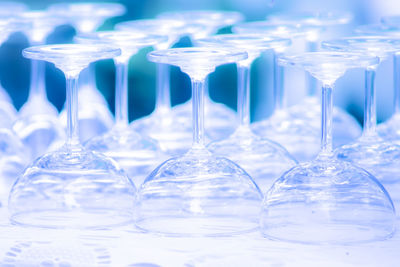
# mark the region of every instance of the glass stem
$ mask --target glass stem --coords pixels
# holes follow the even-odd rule
[[[79,144],[79,138],[78,115],[78,96],[77,91],[78,79],[78,75],[66,74],[66,93],[67,115],[67,144],[73,146]]]
[[[238,64],[238,99],[237,106],[239,122],[240,127],[248,127],[250,123],[250,66]]]
[[[117,126],[126,126],[129,124],[128,111],[128,61],[125,62],[121,61],[115,61],[116,69],[116,80],[115,91],[116,89],[115,98],[115,117]]]
[[[43,61],[35,60],[31,60],[31,69],[30,82],[30,86],[29,97],[40,97],[47,98],[45,88],[45,62]]]
[[[161,113],[165,113],[169,112],[171,107],[170,90],[170,77],[169,66],[170,65],[158,63],[160,64],[157,64],[157,89],[156,110],[160,111]]]
[[[395,114],[400,114],[400,54],[395,54],[393,58],[393,62],[394,66],[393,65],[394,87],[394,110]]]
[[[193,121],[193,148],[204,148],[204,96],[205,80],[197,80],[192,78],[192,105],[193,113],[192,111]]]
[[[332,153],[332,115],[333,103],[332,90],[332,86],[327,85],[323,85],[322,90],[322,109],[321,132],[321,150],[320,154],[327,155],[333,154]]]
[[[274,52],[273,57],[273,67],[274,75],[273,79],[274,101],[274,109],[275,111],[284,109],[285,101],[283,82],[284,68],[278,64],[278,60],[279,56],[276,52]]]
[[[364,113],[364,117],[363,136],[367,136],[374,135],[376,131],[376,102],[374,82],[375,78],[375,70],[373,69],[367,69],[365,72],[365,94]]]

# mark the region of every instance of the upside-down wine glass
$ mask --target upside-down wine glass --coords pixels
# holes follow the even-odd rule
[[[5,203],[10,189],[16,178],[23,169],[29,160],[26,154],[26,150],[21,141],[11,127],[12,123],[16,116],[16,111],[13,105],[5,99],[1,98],[0,103],[0,118],[1,122],[0,127],[0,204]],[[19,23],[15,21],[5,21],[0,19],[0,43],[7,39],[11,32],[24,30],[23,29],[28,25]]]
[[[59,116],[58,111],[54,105],[48,101],[46,92],[45,77],[45,62],[37,60],[31,60],[30,88],[27,102],[21,108],[19,112],[19,117],[14,123],[13,128],[26,147],[30,148],[30,158],[33,160],[47,152],[50,149],[54,149],[61,145],[63,140],[65,140],[65,131],[59,120]],[[50,12],[42,11],[29,11],[21,13],[19,17],[23,21],[32,25],[30,28],[24,31],[28,39],[31,46],[41,45],[45,44],[47,36],[58,26],[66,23],[64,18],[52,15]]]
[[[321,31],[316,31],[314,35],[310,35],[306,40],[306,50],[309,52],[315,52],[319,50],[320,46],[320,40],[328,38],[332,39],[334,36],[331,29],[344,25],[348,25],[353,19],[353,15],[347,12],[337,12],[339,11],[331,12],[318,11],[314,12],[286,13],[268,15],[266,18],[271,25],[283,26],[281,25],[291,25],[298,28],[309,26],[320,27]],[[310,75],[307,75],[307,85],[308,95],[303,105],[307,105],[308,101],[318,108],[319,107],[318,98],[316,95],[317,91],[317,84],[314,78]],[[319,114],[319,111],[315,112]]]
[[[214,155],[207,150],[204,143],[204,83],[207,75],[213,71],[218,65],[240,61],[248,57],[246,53],[216,48],[182,48],[154,51],[147,55],[150,61],[178,66],[190,76],[192,82],[193,100],[193,147],[185,154],[168,160],[155,169],[151,175],[147,178],[138,191],[135,203],[135,221],[138,228],[145,231],[175,236],[211,236],[228,235],[250,231],[256,229],[262,197],[260,190],[249,175],[235,163],[225,158]]]
[[[133,182],[137,185],[141,185],[143,181],[165,158],[157,142],[149,137],[139,134],[131,127],[129,127],[128,110],[128,67],[129,59],[134,55],[142,48],[154,45],[166,39],[162,36],[158,36],[141,33],[137,33],[126,31],[105,31],[79,35],[75,38],[82,43],[89,43],[104,42],[117,47],[121,48],[121,55],[114,58],[116,69],[116,79],[115,114],[116,122],[114,126],[110,131],[103,135],[95,137],[85,143],[85,147],[89,150],[99,152],[117,161],[119,166],[123,168]]]
[[[20,22],[15,21],[15,15],[17,15],[22,12],[28,9],[28,8],[25,4],[17,2],[6,1],[2,1],[1,3],[0,1],[0,25],[3,25],[10,22],[19,23],[20,25]],[[4,102],[8,102],[11,104],[13,103],[11,98],[5,89],[0,85],[0,101]],[[12,33],[11,28],[12,27],[8,27],[6,30],[10,34]],[[8,37],[9,36],[5,36],[3,41],[7,39]],[[14,115],[16,114],[15,107],[14,109]],[[3,119],[2,122],[3,124]]]
[[[180,155],[186,152],[190,149],[192,141],[192,126],[189,120],[176,116],[171,108],[170,85],[170,69],[168,64],[158,63],[156,73],[156,98],[155,109],[150,115],[132,122],[132,127],[137,131],[142,134],[149,136],[158,141],[160,146],[163,151],[170,155]],[[169,19],[144,19],[140,20],[126,21],[116,25],[115,28],[120,30],[146,33],[150,32],[167,38],[165,41],[161,41],[154,45],[155,50],[167,49],[172,47],[183,36],[191,33],[204,31],[204,27],[198,24],[184,24],[181,20]]]
[[[310,35],[306,39],[307,52],[314,52],[319,50],[321,40],[329,38],[329,40],[342,33],[346,29],[342,28],[352,22],[353,16],[351,13],[334,11],[336,12],[309,12],[290,14],[280,14],[270,15],[266,18],[270,24],[278,26],[285,25],[291,25],[299,28],[312,26],[320,29],[319,31],[315,31],[314,34]],[[357,120],[351,114],[336,106],[334,106],[333,117],[334,128],[333,139],[334,148],[353,141],[361,135],[361,128]],[[320,117],[319,102],[320,100],[317,94],[318,85],[316,79],[307,73],[307,80],[306,84],[308,93],[305,99],[291,107],[291,112],[300,117],[304,117],[303,120],[308,121],[319,126]]]
[[[380,136],[386,140],[400,145],[400,53],[396,52],[393,56],[393,86],[394,94],[393,92],[394,100],[393,104],[394,106],[394,112],[392,116],[385,122],[381,123],[377,126],[377,130]],[[374,24],[362,25],[356,28],[355,32],[362,35],[382,35],[389,36],[389,38],[400,38],[400,26],[397,22],[398,16],[394,16],[392,17],[383,17],[381,21],[385,24]]]
[[[11,190],[9,197],[9,209],[11,222],[16,224],[48,228],[91,228],[112,226],[130,222],[132,217],[133,204],[136,190],[134,185],[114,161],[98,153],[87,150],[80,145],[78,130],[78,104],[77,81],[80,71],[96,60],[115,57],[121,54],[119,49],[102,45],[76,44],[66,44],[62,45],[46,45],[26,48],[23,52],[23,56],[37,60],[45,60],[53,63],[64,72],[66,79],[66,104],[68,115],[67,139],[64,146],[39,158],[31,164],[17,180]]]
[[[196,39],[203,38],[212,34],[215,34],[219,29],[227,27],[240,22],[244,20],[243,14],[232,11],[197,10],[187,10],[189,11],[169,12],[163,13],[158,16],[160,18],[173,18],[181,21],[185,24],[200,24],[205,28],[201,31],[195,31],[190,34],[189,35],[193,44],[196,44]],[[226,138],[235,131],[237,125],[235,120],[236,116],[235,112],[224,104],[213,101],[209,96],[208,83],[206,79],[205,94],[205,115],[207,119],[205,121],[206,136],[211,140],[220,140]],[[181,120],[190,121],[191,101],[188,101],[173,108],[176,117],[182,117]]]
[[[94,66],[90,66],[82,72],[79,79],[79,98],[81,101],[79,117],[80,129],[80,135],[82,142],[86,141],[95,136],[106,133],[114,124],[114,119],[107,102],[102,94],[97,88],[95,70]],[[53,13],[67,18],[69,22],[75,29],[78,34],[94,32],[99,27],[103,24],[106,19],[124,14],[126,10],[123,4],[102,2],[97,3],[93,2],[78,2],[76,3],[58,3],[49,6],[48,10]],[[61,113],[61,120],[66,125],[66,113],[65,108]]]
[[[290,45],[290,39],[284,39],[269,37],[264,37],[260,35],[230,34],[223,34],[197,40],[197,43],[203,46],[214,47],[230,47],[233,49],[244,49],[248,54],[248,59],[237,62],[238,82],[238,127],[234,133],[226,139],[210,143],[207,147],[210,152],[230,159],[244,168],[258,185],[263,192],[269,189],[272,183],[284,173],[296,164],[296,162],[283,147],[276,143],[267,139],[262,138],[254,134],[250,128],[250,70],[252,62],[263,52],[272,49],[283,47]]]
[[[299,117],[298,114],[291,112],[290,108],[287,108],[285,104],[286,100],[284,89],[284,68],[276,63],[286,49],[284,46],[273,50],[273,66],[274,112],[269,118],[256,122],[251,125],[253,131],[259,136],[270,139],[282,145],[299,161],[303,161],[314,158],[317,154],[319,150],[318,141],[319,143],[319,126],[312,124],[308,120],[304,121],[304,117]],[[306,27],[298,28],[289,25],[277,26],[271,26],[269,22],[263,21],[256,21],[239,24],[233,27],[233,32],[241,34],[256,34],[264,36],[276,36],[282,38],[288,38],[294,40],[306,38],[310,38],[315,35],[315,31],[320,29],[313,27]]]
[[[12,128],[13,123],[17,119],[18,115],[16,110],[13,104],[13,102],[8,93],[0,84],[0,128]],[[0,45],[7,41],[7,40],[12,33],[17,32],[23,31],[31,26],[26,23],[16,20],[10,15],[5,15],[2,18],[0,12],[0,28],[2,32],[0,36]],[[2,7],[1,2],[0,4],[0,10]]]
[[[395,211],[390,197],[385,189],[373,175],[361,168],[348,162],[337,159],[334,155],[332,147],[332,94],[334,83],[349,69],[378,65],[379,59],[375,57],[341,52],[327,51],[329,52],[311,52],[287,57],[280,60],[281,64],[301,67],[305,69],[322,83],[322,120],[321,150],[316,159],[298,165],[287,172],[275,182],[265,196],[261,214],[260,225],[262,233],[269,238],[294,242],[313,244],[351,244],[386,239],[393,235],[395,227]]]
[[[400,159],[400,146],[385,140],[379,136],[376,130],[376,97],[375,86],[376,66],[372,66],[365,69],[365,87],[364,124],[362,136],[354,142],[338,148],[335,152],[338,159],[348,161],[361,167],[373,174],[383,184],[390,194],[396,206],[400,203],[400,167],[398,163]],[[323,46],[330,49],[361,53],[368,56],[372,55],[380,58],[380,61],[384,61],[398,51],[400,51],[400,39],[392,39],[387,36],[357,36],[323,42]]]

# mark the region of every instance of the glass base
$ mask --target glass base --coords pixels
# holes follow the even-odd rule
[[[311,125],[309,122],[306,122],[302,119],[295,119],[286,110],[282,110],[274,113],[271,117],[266,120],[254,123],[251,126],[253,131],[260,136],[274,141],[281,145],[300,162],[310,160],[316,157],[320,149],[320,129]]]
[[[400,115],[399,113],[395,113],[389,120],[385,122],[378,125],[377,129],[379,134],[384,140],[392,142],[398,144],[396,145],[400,145]]]
[[[295,160],[283,147],[276,143],[256,136],[249,128],[245,127],[237,129],[235,133],[225,140],[212,143],[206,147],[213,153],[228,158],[242,167],[254,180],[262,191],[263,192],[269,189],[273,182],[281,176],[285,172],[297,164]]]
[[[293,242],[312,244],[347,244],[367,242],[387,239],[393,235],[395,228],[395,212],[392,201],[384,188],[373,176],[364,170],[347,162],[337,160],[330,156],[324,156],[310,162],[303,163],[293,168],[278,179],[266,194],[260,219],[262,233],[268,238]]]
[[[253,230],[257,228],[262,195],[257,186],[246,172],[230,160],[220,157],[214,156],[205,149],[195,149],[182,156],[168,160],[158,167],[145,181],[138,192],[135,204],[135,215],[137,227],[146,231],[173,236],[223,236],[241,233]]]
[[[123,171],[116,166],[114,162],[99,154],[88,151],[79,146],[73,146],[65,145],[57,151],[47,154],[38,159],[17,179],[10,192],[9,201],[10,218],[14,223],[38,227],[55,228],[92,228],[119,225],[128,221],[132,216],[133,204],[135,196],[135,187]]]
[[[175,114],[169,110],[164,113],[156,111],[149,116],[133,122],[132,127],[141,134],[149,136],[158,142],[162,150],[167,154],[171,156],[179,156],[187,152],[191,148],[193,136],[192,129],[192,125],[188,119],[188,118],[177,117],[173,116]]]
[[[236,130],[237,126],[237,116],[235,112],[224,104],[214,102],[207,97],[205,97],[204,102],[204,113],[205,117],[204,121],[204,126],[206,135],[209,140],[212,141],[222,140],[227,138]],[[192,102],[188,100],[188,102],[175,106],[172,110],[174,117],[179,117],[188,122],[192,122]]]
[[[117,161],[120,167],[123,168],[130,178],[137,186],[141,185],[146,177],[160,164],[166,159],[156,141],[148,137],[142,136],[126,126],[127,127],[115,127],[108,133],[102,136],[96,137],[88,141],[84,146],[89,150],[99,152]]]

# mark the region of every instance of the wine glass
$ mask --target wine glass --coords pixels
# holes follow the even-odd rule
[[[65,131],[58,118],[58,111],[54,105],[48,101],[46,92],[45,79],[45,66],[44,62],[36,60],[31,60],[31,66],[30,87],[28,100],[21,108],[19,112],[19,117],[14,123],[13,128],[26,147],[30,148],[30,158],[35,159],[45,153],[50,149],[54,149],[58,146],[62,145],[62,142],[65,138]],[[31,45],[41,45],[45,44],[47,36],[58,26],[66,22],[64,18],[52,15],[51,13],[44,11],[29,11],[19,14],[19,20],[28,23],[32,26],[24,31]]]
[[[14,16],[24,11],[29,8],[25,5],[25,4],[17,2],[6,1],[2,1],[1,3],[0,1],[0,25],[4,26],[5,24],[9,24],[11,21],[13,25],[17,24],[21,25],[22,23],[19,21],[14,20]],[[6,90],[0,85],[0,101],[5,102],[11,103],[12,105],[12,100]],[[3,29],[2,31],[4,32],[8,32],[10,35],[13,31],[10,30],[14,27],[12,25],[8,25],[7,29]],[[9,105],[11,109],[10,111],[15,115],[16,115],[16,113],[15,108],[11,105]],[[8,35],[4,36],[2,40],[4,42],[7,38],[8,40]],[[18,27],[17,31],[21,30]],[[1,119],[2,123],[4,122],[3,118],[2,120]],[[4,108],[2,104],[2,108]]]
[[[187,118],[182,118],[175,115],[171,108],[170,87],[170,77],[169,66],[158,62],[156,74],[156,103],[155,110],[150,115],[132,122],[132,127],[141,134],[149,136],[158,141],[162,150],[170,155],[180,155],[186,152],[190,149],[192,140],[192,126],[190,122]],[[199,24],[186,24],[179,20],[173,19],[142,19],[140,20],[126,21],[116,25],[115,28],[120,30],[146,33],[151,32],[158,35],[165,36],[167,39],[154,45],[155,49],[159,50],[171,48],[180,38],[191,33],[203,31],[204,27]]]
[[[107,102],[99,90],[97,91],[94,66],[91,66],[87,69],[82,71],[79,80],[79,97],[82,104],[79,108],[80,137],[82,141],[86,141],[93,137],[106,133],[114,124],[114,119]],[[110,3],[104,2],[98,3],[90,2],[68,3],[66,2],[54,4],[49,6],[48,10],[54,14],[67,18],[70,24],[74,27],[78,34],[94,32],[99,27],[103,24],[106,19],[124,14],[126,10],[124,6],[118,3]],[[65,109],[61,112],[61,119],[66,125],[66,112]]]
[[[245,52],[214,48],[198,47],[200,48],[179,48],[155,51],[148,54],[149,60],[154,62],[179,66],[181,70],[190,76],[192,82],[193,102],[193,146],[186,154],[167,160],[153,171],[147,178],[138,191],[135,206],[135,221],[138,228],[145,231],[175,236],[211,236],[228,235],[250,231],[257,228],[257,224],[262,195],[258,187],[247,173],[235,163],[225,158],[214,155],[207,150],[204,143],[204,103],[203,98],[205,77],[219,65],[243,60],[248,57]]]
[[[216,155],[224,156],[234,161],[246,170],[262,190],[267,190],[271,186],[272,182],[297,163],[287,151],[280,145],[267,139],[262,138],[254,134],[250,128],[250,68],[252,63],[261,53],[271,49],[276,49],[289,46],[291,42],[290,39],[284,39],[269,37],[265,37],[260,35],[232,34],[223,34],[197,40],[197,43],[203,46],[216,47],[232,47],[232,49],[244,49],[248,54],[248,59],[238,62],[238,121],[239,125],[235,132],[226,139],[213,142],[207,146],[208,150]]]
[[[342,27],[352,22],[353,16],[351,13],[334,11],[336,12],[307,12],[291,14],[280,14],[270,15],[266,18],[270,24],[279,26],[282,25],[292,25],[299,28],[306,26],[313,26],[321,29],[306,37],[307,52],[319,51],[320,41],[327,38],[331,39],[339,34],[340,35],[344,29],[338,30]],[[335,125],[333,136],[334,148],[353,141],[361,135],[361,127],[355,118],[351,114],[336,106],[334,106],[334,117],[333,121]],[[319,125],[320,115],[319,107],[320,105],[319,100],[316,80],[311,76],[307,74],[307,85],[308,94],[303,101],[291,107],[293,113],[306,117],[303,119]]]
[[[186,24],[192,24],[194,23],[204,25],[205,29],[204,31],[199,31],[191,33],[191,38],[194,39],[203,38],[209,35],[214,34],[220,29],[226,27],[239,23],[245,19],[241,13],[233,11],[202,10],[186,10],[188,11],[165,12],[158,15],[157,18],[166,19],[172,19],[179,20]]]
[[[203,38],[209,35],[216,33],[218,30],[240,22],[244,20],[243,14],[237,12],[229,11],[199,10],[187,10],[189,11],[170,12],[166,12],[159,15],[158,18],[173,18],[181,21],[186,24],[199,24],[204,26],[203,31],[193,31],[189,36],[191,39],[192,43],[196,44],[196,39]],[[226,138],[236,130],[236,116],[235,112],[224,104],[215,102],[209,97],[208,87],[208,83],[206,79],[205,108],[206,123],[205,127],[207,136],[210,140],[220,140]],[[173,110],[177,117],[182,117],[182,120],[186,121],[190,121],[189,116],[191,109],[191,101],[186,101],[188,102],[176,106]]]
[[[400,53],[394,53],[393,58],[393,72],[394,78],[393,83],[394,87],[394,114],[385,122],[381,123],[377,126],[377,130],[380,136],[384,139],[388,141],[393,142],[400,145],[400,87],[399,83],[400,79],[399,75],[400,73]],[[362,35],[384,35],[390,38],[400,38],[400,29],[398,24],[393,24],[396,20],[396,16],[391,17],[386,17],[382,18],[382,22],[385,23],[388,21],[388,25],[382,24],[374,24],[362,25],[356,28],[355,32]]]
[[[23,50],[23,56],[36,60],[44,60],[54,63],[56,67],[62,70],[66,77],[66,87],[68,119],[67,138],[65,145],[57,150],[44,155],[33,162],[18,178],[11,190],[9,197],[9,209],[11,222],[16,224],[48,228],[93,228],[119,225],[131,221],[133,205],[136,190],[134,185],[114,161],[98,153],[87,150],[80,145],[78,127],[78,106],[77,81],[80,71],[96,60],[115,57],[121,54],[119,49],[103,45],[75,44],[65,44],[63,45],[49,45],[29,47]]]
[[[385,140],[379,136],[376,130],[376,99],[375,86],[376,66],[372,66],[366,69],[365,74],[366,84],[365,89],[364,122],[363,133],[361,137],[354,142],[343,146],[336,150],[336,155],[339,159],[354,163],[368,171],[376,177],[383,184],[390,194],[396,205],[400,203],[400,177],[398,161],[400,158],[400,146]],[[392,39],[387,36],[358,36],[345,38],[324,42],[323,46],[327,48],[352,52],[358,52],[367,55],[371,55],[379,57],[381,62],[392,56],[395,52],[400,51],[400,39]]]
[[[13,102],[6,90],[0,85],[0,128],[12,128],[12,125],[17,118],[17,112],[13,104]],[[17,21],[10,16],[6,15],[2,18],[0,12],[0,27],[1,31],[0,40],[0,45],[8,40],[10,35],[15,32],[22,31],[27,28],[29,28],[29,25],[23,22]],[[1,2],[0,4],[0,10],[2,7]]]
[[[284,146],[297,160],[302,161],[313,158],[318,153],[319,147],[318,145],[319,139],[320,126],[310,122],[310,120],[306,119],[285,106],[286,101],[283,82],[284,70],[277,62],[281,55],[285,51],[284,47],[273,50],[273,61],[274,79],[273,83],[274,95],[274,113],[268,118],[254,123],[250,126],[257,135],[268,138]],[[239,24],[233,27],[233,32],[241,34],[256,34],[266,36],[276,36],[280,38],[289,38],[293,40],[312,38],[319,29],[313,26],[304,26],[300,28],[288,25],[275,26],[266,21],[257,21]],[[309,149],[304,149],[305,146]]]
[[[0,178],[0,205],[6,201],[10,189],[16,178],[26,165],[29,160],[27,156],[26,150],[18,136],[12,129],[12,124],[17,117],[17,113],[12,103],[6,98],[10,98],[5,91],[4,97],[0,97]],[[4,14],[5,18],[0,18],[0,44],[4,42],[8,38],[11,33],[23,30],[30,27],[28,24],[14,20],[15,19],[7,18],[8,15]],[[12,8],[12,4],[8,2],[0,3],[0,8],[10,4]],[[3,11],[0,11],[0,16],[1,16]],[[0,87],[0,91],[5,89]]]
[[[119,165],[123,168],[130,178],[136,185],[140,185],[146,177],[153,169],[163,161],[164,156],[156,141],[146,136],[139,134],[131,127],[129,127],[128,112],[128,67],[129,59],[134,55],[142,48],[154,45],[165,40],[162,36],[151,35],[142,33],[137,33],[126,31],[105,31],[78,35],[76,39],[82,43],[91,43],[104,42],[120,48],[122,52],[120,56],[114,58],[116,69],[116,85],[115,112],[116,122],[114,126],[110,131],[103,135],[95,137],[85,143],[85,147],[89,150],[99,152],[117,161]]]
[[[348,162],[339,160],[334,156],[332,145],[332,94],[334,83],[350,68],[364,68],[378,64],[379,59],[372,56],[341,52],[328,51],[326,52],[310,52],[287,57],[280,60],[280,64],[302,67],[322,83],[322,123],[321,150],[316,159],[298,165],[287,172],[277,180],[266,194],[264,199],[260,222],[261,231],[266,237],[274,239],[311,244],[347,244],[380,240],[388,238],[393,234],[395,225],[395,211],[390,197],[384,188],[373,175],[361,168]]]

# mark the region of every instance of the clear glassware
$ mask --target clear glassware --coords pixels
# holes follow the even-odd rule
[[[79,98],[82,104],[79,108],[80,137],[83,142],[88,140],[93,137],[106,133],[114,124],[114,119],[107,102],[102,94],[97,88],[94,66],[90,66],[89,68],[82,71],[79,80]],[[97,2],[99,3],[91,2],[68,3],[66,2],[54,4],[49,6],[48,10],[54,14],[67,18],[70,24],[74,27],[78,34],[94,32],[99,27],[103,24],[106,19],[124,14],[126,10],[122,4],[117,3]],[[61,112],[61,120],[66,126],[66,112],[65,109]]]
[[[377,126],[377,130],[380,136],[384,139],[388,141],[393,142],[400,145],[400,75],[400,53],[396,52],[393,56],[393,72],[394,78],[393,82],[394,88],[394,113],[389,119],[382,123]],[[384,35],[390,38],[400,38],[400,24],[392,24],[396,21],[397,15],[392,17],[386,17],[382,18],[382,22],[390,21],[389,25],[381,24],[374,24],[362,25],[356,28],[355,32],[362,35]]]
[[[54,105],[48,101],[46,92],[45,77],[45,65],[43,61],[31,60],[31,66],[30,87],[28,100],[20,109],[18,118],[13,125],[13,129],[18,135],[24,144],[30,151],[30,158],[33,160],[51,150],[56,148],[62,145],[63,140],[65,140],[65,130],[59,120],[58,111]],[[28,23],[32,26],[27,29],[24,32],[32,46],[45,44],[47,36],[58,26],[66,22],[64,18],[55,16],[45,11],[28,11],[20,14],[19,19],[25,23]]]
[[[137,185],[141,185],[146,177],[150,174],[152,170],[165,160],[165,158],[157,142],[149,137],[140,134],[129,126],[128,113],[128,67],[129,59],[134,55],[142,48],[154,45],[166,39],[161,36],[151,35],[137,32],[137,33],[126,31],[105,31],[79,35],[76,38],[79,43],[94,43],[103,42],[120,48],[122,52],[120,56],[114,58],[116,69],[116,83],[115,114],[116,122],[114,126],[110,131],[103,135],[95,137],[85,143],[85,147],[89,150],[99,152],[117,161],[119,166],[123,168],[133,182]]]
[[[2,205],[2,203],[7,203],[7,200],[11,187],[20,173],[22,172],[30,160],[26,153],[26,149],[21,141],[15,132],[8,128],[0,128],[0,208]]]
[[[158,63],[156,74],[156,102],[155,109],[150,115],[132,122],[132,127],[141,134],[149,136],[158,141],[163,151],[170,155],[180,155],[186,152],[190,149],[192,142],[192,126],[189,120],[176,116],[171,107],[170,88],[170,76],[169,65]],[[126,21],[116,25],[115,28],[120,30],[146,33],[150,32],[158,35],[165,36],[167,39],[154,45],[154,48],[158,50],[171,48],[183,36],[192,34],[194,32],[199,32],[204,30],[203,26],[199,24],[190,24],[184,23],[180,20],[170,19],[143,19],[141,20]]]
[[[274,50],[273,59],[274,82],[273,80],[274,100],[274,112],[269,118],[256,122],[251,125],[252,130],[258,135],[272,140],[282,145],[299,161],[303,161],[314,158],[317,154],[319,150],[318,144],[320,136],[320,126],[310,122],[310,120],[286,107],[286,101],[283,82],[284,72],[284,68],[276,63],[286,49],[286,47],[282,47]],[[289,25],[275,26],[266,21],[257,21],[239,24],[233,27],[234,32],[240,34],[256,34],[266,36],[275,36],[281,38],[300,39],[304,39],[312,38],[319,29],[313,26],[305,26],[300,29]],[[309,148],[306,151],[304,148],[305,146]],[[315,107],[310,105],[310,109]]]
[[[11,101],[7,93],[5,92],[4,98],[0,96],[0,203],[6,203],[9,191],[16,178],[26,165],[29,160],[27,156],[26,150],[18,136],[12,129],[12,124],[17,117],[17,113]],[[21,31],[30,26],[25,23],[19,22],[12,19],[6,18],[8,15],[4,14],[5,18],[0,18],[0,40],[0,44],[7,40],[10,34],[17,31]],[[13,5],[9,2],[0,3],[0,7],[4,7],[8,4]],[[4,11],[0,11],[0,17],[2,16]],[[0,87],[0,91],[5,89]]]
[[[165,19],[172,19],[179,20],[186,24],[200,24],[205,26],[205,31],[201,31],[193,32],[191,36],[192,39],[204,38],[205,37],[216,33],[219,29],[233,25],[245,20],[244,16],[241,13],[233,11],[202,10],[186,10],[188,11],[166,12],[162,13],[156,17],[158,18]]]
[[[96,60],[115,57],[121,54],[119,49],[102,45],[76,44],[66,44],[62,45],[49,45],[29,47],[23,50],[23,56],[36,60],[44,60],[54,63],[56,67],[62,70],[66,76],[66,88],[68,116],[67,139],[64,146],[37,159],[18,178],[11,190],[9,197],[9,210],[11,222],[16,224],[47,228],[91,228],[112,226],[130,222],[133,216],[132,212],[136,189],[134,185],[114,161],[98,153],[87,150],[80,145],[78,130],[78,106],[77,81],[80,71]]]
[[[242,14],[237,12],[227,11],[199,10],[187,10],[189,11],[169,12],[163,13],[158,16],[160,18],[173,18],[181,21],[186,24],[199,24],[204,26],[203,31],[195,31],[189,35],[194,45],[197,38],[203,38],[212,34],[216,33],[219,29],[227,27],[245,20]],[[206,80],[205,107],[206,124],[205,126],[207,137],[211,140],[221,140],[227,137],[234,132],[237,126],[235,118],[236,118],[235,112],[224,104],[215,102],[209,96],[208,87],[208,83]],[[191,111],[191,101],[175,106],[173,110],[177,117],[182,117],[182,121],[190,121],[189,115]]]
[[[376,130],[376,104],[375,79],[377,66],[369,66],[365,72],[365,79],[366,83],[365,90],[364,117],[363,135],[355,141],[339,148],[335,152],[338,159],[347,161],[357,165],[363,168],[375,176],[383,184],[390,194],[396,206],[400,204],[400,168],[398,161],[400,158],[400,146],[395,144],[380,137]],[[372,55],[380,58],[380,61],[384,61],[398,51],[400,51],[400,39],[391,39],[387,36],[358,36],[345,38],[324,42],[323,46],[330,49],[361,53],[368,56]]]
[[[307,52],[314,52],[319,50],[320,46],[320,41],[324,39],[331,39],[338,35],[342,35],[342,32],[336,33],[339,27],[351,23],[353,19],[353,14],[346,12],[307,12],[291,14],[281,14],[269,15],[267,18],[270,24],[278,26],[285,25],[291,25],[299,28],[312,26],[320,29],[307,37],[306,41]],[[334,115],[333,123],[335,124],[333,136],[333,142],[335,148],[353,141],[361,135],[361,128],[357,120],[350,114],[346,111],[336,106],[334,106],[333,117]],[[307,75],[307,85],[308,94],[305,99],[291,108],[293,114],[303,114],[299,116],[305,116],[305,120],[310,121],[318,125],[320,120],[319,99],[317,92],[318,85],[315,79],[311,75]]]
[[[4,1],[0,2],[0,25],[3,26],[8,23],[13,22],[13,24],[21,24],[21,23],[14,20],[14,16],[24,11],[29,8],[25,5],[25,4],[17,2],[7,1]],[[11,98],[5,89],[0,85],[0,100],[2,103],[7,102],[12,104],[13,103]],[[11,33],[14,31],[11,31],[12,27],[10,24],[7,28],[1,31]],[[8,35],[3,37],[2,36],[2,41],[4,41],[8,39]],[[16,112],[14,107],[13,114],[16,115]],[[17,31],[21,29],[19,28],[18,27]],[[1,120],[2,122],[3,124],[3,120]]]
[[[154,51],[148,54],[149,60],[154,62],[179,66],[181,70],[189,75],[192,81],[193,101],[193,145],[190,151],[183,155],[168,160],[155,169],[145,181],[138,192],[135,204],[135,219],[137,227],[145,231],[175,236],[211,236],[228,235],[250,231],[256,229],[262,197],[260,190],[249,175],[235,163],[225,158],[214,155],[207,150],[204,143],[204,83],[207,75],[213,71],[218,65],[244,60],[247,56],[246,52],[201,47],[199,48],[182,48]]]
[[[263,191],[268,190],[273,182],[297,163],[291,155],[280,145],[267,139],[260,137],[253,133],[250,127],[250,70],[252,62],[263,52],[273,49],[290,46],[291,39],[285,39],[244,34],[223,34],[197,40],[198,44],[209,47],[232,47],[232,49],[244,49],[248,54],[248,59],[237,62],[238,80],[238,127],[234,133],[226,139],[210,143],[207,148],[212,154],[223,156],[230,159],[238,164],[245,169],[261,189]]]
[[[6,90],[0,85],[0,128],[12,128],[12,125],[17,118],[18,114],[13,104],[13,102]],[[21,31],[30,27],[26,23],[20,22],[12,19],[11,15],[6,15],[5,14],[3,18],[0,11],[0,29],[2,34],[0,36],[0,45],[5,42],[6,42],[10,35],[15,32]],[[2,7],[1,2],[0,4],[0,10]]]
[[[260,222],[261,232],[268,238],[293,242],[312,244],[346,244],[366,242],[387,239],[393,235],[395,228],[395,210],[390,197],[385,189],[373,175],[361,168],[348,162],[339,160],[335,157],[332,146],[332,93],[335,81],[351,68],[364,68],[378,64],[379,58],[370,56],[340,52],[330,51],[326,52],[309,52],[280,59],[280,64],[302,67],[322,83],[322,125],[321,150],[316,159],[297,165],[277,180],[266,194],[264,199]]]

